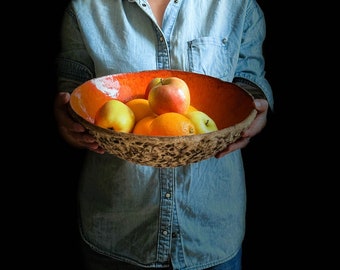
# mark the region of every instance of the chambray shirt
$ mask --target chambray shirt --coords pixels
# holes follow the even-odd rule
[[[232,258],[241,247],[245,231],[246,191],[241,151],[237,150],[220,159],[212,158],[185,166],[170,168],[157,168],[140,165],[120,159],[110,154],[98,154],[88,151],[79,185],[79,225],[82,237],[95,251],[113,258],[144,267],[163,267],[172,264],[175,269],[202,269],[222,263]],[[265,36],[265,26],[264,15],[255,0],[171,0],[165,12],[162,28],[158,26],[147,1],[141,0],[74,0],[66,10],[61,33],[62,41],[61,51],[58,59],[59,91],[70,91],[83,82],[92,78],[116,73],[158,69],[176,69],[206,74],[231,82],[237,77],[249,80],[262,90],[271,106],[273,105],[272,89],[265,78],[262,46]]]

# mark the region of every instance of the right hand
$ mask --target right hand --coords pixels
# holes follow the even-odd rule
[[[90,135],[82,125],[72,119],[68,112],[68,104],[70,100],[70,94],[67,92],[61,92],[57,94],[54,105],[54,110],[55,116],[57,123],[58,129],[60,134],[67,143],[74,147],[82,149],[87,149],[100,154],[102,154],[106,151],[100,147],[93,136]]]
[[[227,148],[220,152],[215,155],[216,158],[220,158],[231,152],[235,151],[235,150],[244,148],[245,147],[249,144],[251,138],[253,137],[262,131],[262,129],[266,126],[267,120],[268,109],[269,109],[268,101],[264,99],[255,99],[254,101],[256,106],[257,114],[254,120],[246,131],[243,132],[241,138],[239,139],[235,142],[228,145]]]

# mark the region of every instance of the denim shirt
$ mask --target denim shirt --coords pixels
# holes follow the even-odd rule
[[[245,231],[246,191],[241,151],[237,150],[220,159],[212,158],[185,166],[170,168],[157,168],[135,164],[109,154],[102,155],[91,152],[87,155],[79,185],[79,224],[82,237],[94,250],[110,257],[144,267],[163,267],[172,264],[175,269],[202,269],[222,263],[232,258],[241,247]],[[272,107],[273,99],[271,88],[265,77],[262,46],[265,36],[265,26],[264,15],[255,0],[221,0],[217,1],[197,0],[171,0],[164,14],[162,29],[158,26],[147,0],[74,0],[66,10],[62,30],[62,46],[58,60],[60,91],[71,91],[79,84],[92,78],[116,73],[158,69],[176,69],[206,74],[231,82],[237,77],[247,79],[261,89]]]

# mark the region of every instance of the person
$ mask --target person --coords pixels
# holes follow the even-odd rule
[[[56,58],[58,85],[54,106],[55,116],[60,136],[75,149],[87,149],[80,179],[77,200],[79,212],[79,227],[85,269],[242,269],[242,245],[245,234],[246,197],[245,174],[241,151],[249,142],[252,137],[260,133],[267,124],[268,115],[274,105],[271,85],[265,76],[265,61],[262,48],[266,35],[266,24],[263,10],[255,0],[226,1],[186,0],[72,0],[66,8],[61,27],[61,48]],[[105,75],[156,69],[174,69],[204,74],[237,84],[253,96],[257,112],[256,118],[240,139],[212,158],[184,166],[165,168],[138,165],[105,152],[83,126],[73,120],[68,113],[67,106],[73,89],[88,80]]]

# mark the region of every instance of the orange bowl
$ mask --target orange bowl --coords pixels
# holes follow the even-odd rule
[[[96,78],[83,83],[72,92],[70,102],[70,112],[73,118],[84,126],[96,139],[100,146],[108,152],[128,161],[143,165],[158,167],[176,167],[210,158],[238,139],[243,131],[248,128],[256,115],[253,99],[249,94],[236,85],[210,76],[190,72],[175,70],[148,70],[137,72],[114,74]],[[124,102],[134,98],[143,97],[148,83],[155,77],[172,77],[170,76],[182,78],[189,87],[191,99],[191,105],[209,115],[216,123],[219,130],[203,134],[184,136],[147,136],[118,132],[93,125],[96,111],[107,101],[111,99],[118,99]]]

